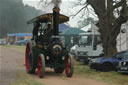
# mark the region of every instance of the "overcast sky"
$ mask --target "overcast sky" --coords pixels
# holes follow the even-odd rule
[[[60,6],[61,12],[63,14],[67,15],[68,16],[72,14],[75,14],[81,7],[82,6],[76,7],[75,8],[74,3],[78,0],[62,0],[62,2]],[[40,9],[48,13],[48,12],[52,12],[53,5],[48,5],[50,6],[44,7],[40,6],[39,1],[41,0],[23,0],[24,4],[27,4],[34,7],[38,9]],[[76,27],[78,26],[78,22],[81,18],[80,19],[81,14],[78,14],[76,17],[72,18],[70,16],[70,21],[68,23],[71,25],[69,26]],[[94,17],[92,15],[89,16]],[[85,17],[87,17],[86,15]]]

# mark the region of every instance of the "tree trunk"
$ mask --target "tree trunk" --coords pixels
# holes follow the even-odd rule
[[[121,15],[116,19],[114,16],[113,11],[114,11],[113,6],[113,0],[107,0],[107,8],[105,5],[105,0],[87,0],[87,4],[88,2],[93,8],[99,19],[99,30],[101,34],[101,38],[103,43],[104,55],[105,57],[109,57],[113,55],[117,52],[116,45],[116,39],[118,35],[120,32],[121,27],[122,23],[126,22],[126,17],[125,17]],[[126,5],[127,7],[126,3],[125,3],[122,9],[123,12],[123,10],[125,11],[126,9]]]
[[[118,34],[117,35],[114,30],[112,33],[113,26],[111,25],[109,25],[108,21],[106,16],[105,15],[103,19],[103,17],[99,18],[99,25],[100,29],[101,37],[103,44],[104,51],[105,55],[104,53],[105,57],[109,57],[116,53],[117,52],[116,47],[116,38]],[[118,28],[118,33],[120,32]]]
[[[101,36],[103,36],[102,39],[104,51],[105,55],[104,53],[105,57],[109,57],[116,53],[117,52],[116,45],[116,40],[117,36],[114,36],[112,35],[116,33],[111,33],[111,32],[108,28],[107,32],[108,30],[107,34],[106,31],[102,31]]]
[[[126,22],[126,19],[125,18],[121,16],[117,19],[116,19],[114,23],[110,23],[110,19],[109,22],[108,21],[107,23],[108,19],[105,15],[104,17],[100,17],[99,20],[99,25],[100,29],[101,37],[103,44],[104,51],[105,55],[105,57],[109,57],[115,54],[116,52],[117,54],[117,50],[116,46],[117,42],[116,39],[118,35],[120,32],[121,27],[122,23]]]

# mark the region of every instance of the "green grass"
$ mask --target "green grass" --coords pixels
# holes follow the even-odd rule
[[[29,77],[23,72],[18,72],[17,75],[18,80],[10,85],[45,85],[47,84],[42,84],[44,83],[37,81],[39,80],[35,80]]]
[[[123,75],[125,74],[121,74],[117,72],[111,71],[113,72],[102,72],[90,69],[89,66],[85,65],[82,65],[82,64],[75,61],[75,73],[79,75],[82,75],[87,78],[96,80],[105,82],[110,84],[111,85],[128,85],[128,74]]]

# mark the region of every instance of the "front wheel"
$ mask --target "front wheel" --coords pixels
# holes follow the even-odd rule
[[[38,63],[37,72],[38,76],[41,78],[43,78],[45,74],[45,58],[43,54],[41,54],[40,56],[39,54],[37,65]]]
[[[71,54],[70,54],[66,57],[65,62],[65,73],[67,77],[72,77],[74,68],[73,58]]]

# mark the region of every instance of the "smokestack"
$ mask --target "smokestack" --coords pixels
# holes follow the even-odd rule
[[[58,7],[54,7],[53,10],[53,32],[55,36],[59,34],[59,13],[60,9]]]

